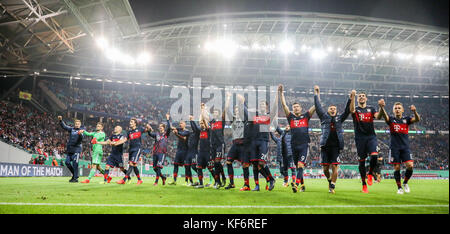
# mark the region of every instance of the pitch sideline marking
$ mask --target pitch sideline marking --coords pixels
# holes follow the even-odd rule
[[[211,205],[162,205],[140,204],[94,204],[72,203],[24,203],[4,202],[0,202],[0,205],[12,205],[25,206],[29,205],[34,206],[71,206],[106,207],[134,207],[157,208],[226,208],[224,209],[245,208],[279,209],[294,208],[381,208],[385,207],[389,208],[398,207],[396,208],[417,207],[449,207],[449,204],[438,204],[434,205],[420,204],[414,204],[392,205],[307,205],[285,206],[245,206],[215,205],[217,206]]]

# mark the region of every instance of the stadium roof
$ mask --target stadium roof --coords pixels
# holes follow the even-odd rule
[[[194,77],[201,77],[204,84],[227,85],[233,84],[246,85],[262,84],[267,85],[286,84],[298,91],[310,90],[315,83],[325,90],[348,92],[351,88],[364,89],[374,94],[427,95],[448,96],[448,76],[449,38],[448,29],[414,23],[359,16],[306,12],[275,12],[271,11],[224,13],[178,18],[139,25],[127,0],[71,1],[2,1],[0,8],[4,13],[0,21],[0,41],[2,45],[0,67],[0,74],[21,77],[32,74],[42,76],[76,79],[86,79],[101,82],[128,82],[136,84],[161,85],[189,85]],[[152,60],[147,64],[141,64],[136,59],[143,50],[149,54]],[[103,40],[102,48],[98,47],[99,38]]]

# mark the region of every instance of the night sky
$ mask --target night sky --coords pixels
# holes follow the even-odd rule
[[[229,12],[260,11],[300,11],[355,15],[388,19],[405,21],[422,24],[448,28],[449,10],[449,0],[374,0],[370,1],[366,0],[220,0],[129,0],[139,24],[143,24],[176,18],[209,14]]]

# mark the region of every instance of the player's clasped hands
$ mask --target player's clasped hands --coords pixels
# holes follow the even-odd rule
[[[314,92],[315,94],[319,94],[320,93],[320,89],[318,85],[314,85]]]
[[[385,106],[385,102],[384,99],[380,99],[378,102],[378,104],[380,107],[384,107]]]

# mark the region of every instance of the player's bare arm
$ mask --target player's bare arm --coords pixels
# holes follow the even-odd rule
[[[320,101],[320,89],[318,85],[315,85],[314,88],[314,94],[318,96],[318,97]]]
[[[411,111],[413,112],[414,116],[411,120],[411,123],[419,122],[421,118],[420,118],[419,114],[418,114],[415,106],[413,105],[411,105],[410,108]]]
[[[289,108],[286,103],[283,91],[284,91],[283,85],[280,84],[278,87],[278,91],[280,98],[283,109],[285,113],[286,117],[290,114],[290,112]]]
[[[375,119],[380,120],[382,117],[381,112],[380,114],[381,110],[381,108],[379,111],[374,114]],[[380,99],[384,101],[383,102],[385,101],[382,99]]]
[[[229,108],[230,101],[231,97],[231,93],[227,92],[226,93],[226,98],[225,105],[224,109],[222,113],[223,114],[223,118],[224,120],[226,115],[227,115]],[[231,117],[230,115],[229,117]]]
[[[384,108],[385,107],[385,103],[384,99],[380,99],[378,102],[379,108],[380,106],[379,117],[381,117],[377,119],[381,119],[382,116],[384,118],[386,123],[389,123],[389,117],[387,113]]]
[[[273,109],[275,110],[270,110],[270,119],[272,120],[276,120],[278,116],[278,109]],[[278,102],[278,95],[276,95],[275,98],[276,99],[272,102],[275,104],[279,103]],[[273,107],[277,107],[277,105],[272,105]]]
[[[355,112],[355,104],[356,90],[352,90],[350,96],[351,101],[350,106],[350,113],[354,114]]]
[[[201,103],[201,113],[199,121],[202,122],[204,119],[207,122],[209,122],[209,117],[207,115],[207,109],[205,103]]]

